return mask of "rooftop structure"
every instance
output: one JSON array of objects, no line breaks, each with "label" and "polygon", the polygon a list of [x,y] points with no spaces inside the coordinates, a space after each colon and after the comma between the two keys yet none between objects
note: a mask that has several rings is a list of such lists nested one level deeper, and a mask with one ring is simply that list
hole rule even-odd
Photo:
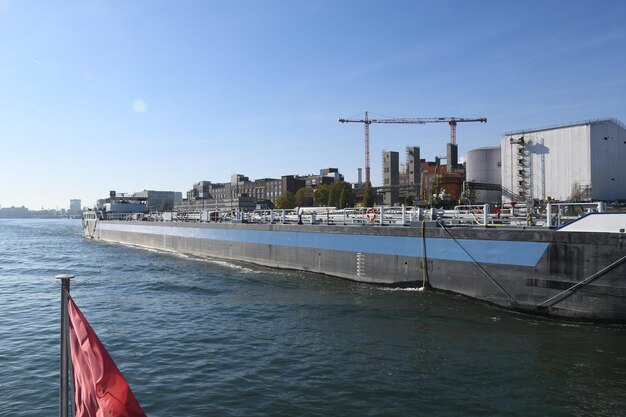
[{"label": "rooftop structure", "polygon": [[145,198],[148,211],[152,212],[161,211],[167,211],[173,209],[174,205],[179,203],[182,199],[182,192],[170,191],[144,190],[139,192],[134,193],[134,196]]},{"label": "rooftop structure", "polygon": [[148,209],[146,203],[148,197],[137,196],[126,193],[118,193],[115,191],[110,191],[109,198],[97,200],[97,209],[107,213],[147,213]]}]

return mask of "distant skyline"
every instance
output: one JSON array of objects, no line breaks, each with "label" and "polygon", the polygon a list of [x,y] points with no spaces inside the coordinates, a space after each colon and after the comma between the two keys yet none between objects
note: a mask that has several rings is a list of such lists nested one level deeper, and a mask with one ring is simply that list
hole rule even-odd
[{"label": "distant skyline", "polygon": [[[353,183],[364,159],[362,124],[338,124],[337,119],[370,113],[387,117],[488,117],[488,123],[459,124],[456,134],[461,158],[471,149],[498,145],[503,132],[610,117],[626,122],[626,2],[614,1],[501,2],[497,1],[242,1],[22,1],[0,0],[0,207],[25,206],[31,209],[69,207],[69,199],[81,199],[83,205],[92,205],[111,190],[130,193],[146,189],[186,191],[200,179],[226,183],[235,172],[255,178],[314,173],[325,167],[337,167]],[[420,146],[423,159],[445,154],[450,132],[446,124],[425,125],[371,125],[371,182],[380,186],[382,150],[404,151],[406,145]]]}]

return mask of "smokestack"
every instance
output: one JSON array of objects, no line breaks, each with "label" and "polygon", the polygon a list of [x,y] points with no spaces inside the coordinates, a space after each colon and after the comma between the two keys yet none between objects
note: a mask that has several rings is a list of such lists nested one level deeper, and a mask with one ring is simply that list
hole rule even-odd
[{"label": "smokestack", "polygon": [[359,168],[357,169],[358,173],[358,180],[357,184],[361,185],[362,183],[362,168]]}]

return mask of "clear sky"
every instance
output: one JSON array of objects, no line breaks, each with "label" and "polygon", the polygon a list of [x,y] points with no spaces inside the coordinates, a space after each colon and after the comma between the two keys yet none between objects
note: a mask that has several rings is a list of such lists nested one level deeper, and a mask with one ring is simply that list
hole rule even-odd
[{"label": "clear sky", "polygon": [[[24,205],[32,209],[68,207],[70,198],[79,198],[88,206],[111,191],[130,192],[148,189],[186,191],[198,180],[228,181],[232,173],[241,173],[253,179],[293,174],[318,173],[320,168],[337,166],[349,181],[356,181],[357,167],[363,167],[363,125],[337,123],[338,117],[350,117],[367,111],[389,117],[488,117],[488,124],[460,123],[457,134],[460,156],[475,148],[498,145],[503,132],[613,116],[626,123],[626,1],[290,1],[142,1],[0,0],[0,206]],[[371,125],[372,182],[381,184],[381,152],[418,144],[427,160],[444,154],[450,131],[447,125]]]}]

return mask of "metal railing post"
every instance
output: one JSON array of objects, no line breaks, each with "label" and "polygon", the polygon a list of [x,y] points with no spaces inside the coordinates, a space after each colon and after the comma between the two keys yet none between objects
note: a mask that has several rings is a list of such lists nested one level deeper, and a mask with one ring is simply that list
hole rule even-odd
[{"label": "metal railing post", "polygon": [[546,208],[546,218],[547,216],[546,223],[546,227],[551,228],[552,226],[552,215],[551,217],[552,209],[552,205],[551,203],[547,203]]},{"label": "metal railing post", "polygon": [[61,281],[61,325],[60,329],[61,333],[60,338],[60,402],[59,413],[60,417],[69,417],[69,362],[70,358],[69,341],[69,327],[68,300],[70,289],[70,281],[75,275],[64,274],[55,276],[55,278]]},{"label": "metal railing post", "polygon": [[483,209],[483,223],[486,227],[488,223],[490,207],[489,204],[484,204]]}]

